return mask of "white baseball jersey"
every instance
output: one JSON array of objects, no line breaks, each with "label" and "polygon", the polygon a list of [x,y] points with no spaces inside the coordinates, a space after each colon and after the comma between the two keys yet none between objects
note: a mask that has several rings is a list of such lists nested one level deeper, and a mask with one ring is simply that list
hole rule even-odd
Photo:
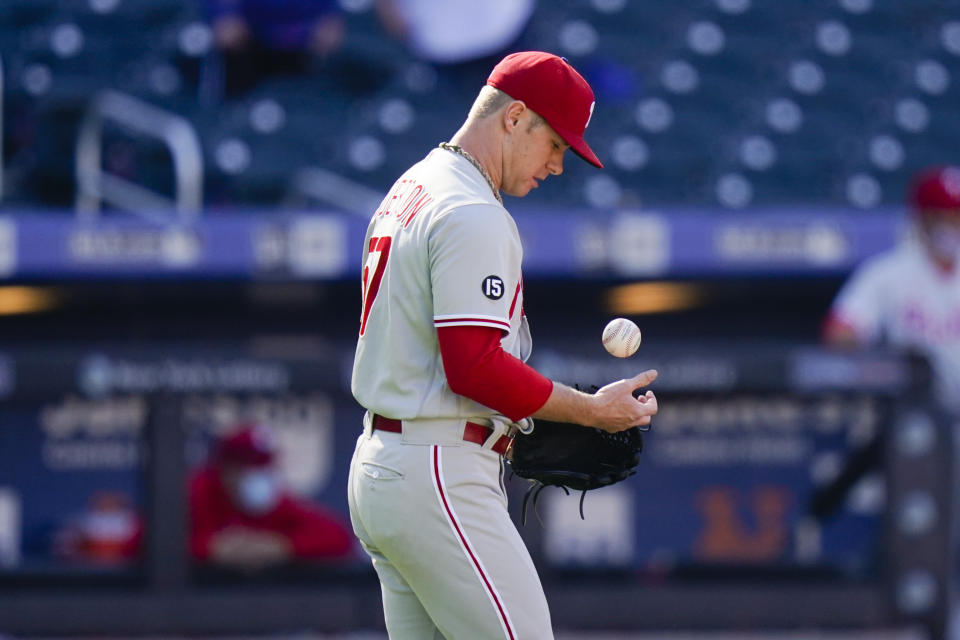
[{"label": "white baseball jersey", "polygon": [[853,327],[862,340],[873,342],[883,342],[894,346],[914,348],[927,355],[934,369],[938,396],[946,406],[960,410],[960,270],[956,269],[949,273],[940,270],[929,259],[916,239],[910,238],[895,248],[866,261],[843,287],[833,304],[832,311],[837,318]]},{"label": "white baseball jersey", "polygon": [[516,224],[476,168],[466,158],[438,147],[403,174],[393,186],[370,221],[364,245],[361,325],[352,374],[352,392],[357,401],[371,412],[397,419],[428,418],[483,418],[497,412],[450,390],[443,368],[436,328],[472,324],[503,330],[502,345],[507,352],[525,361],[533,345],[523,309],[521,265],[522,247]]}]

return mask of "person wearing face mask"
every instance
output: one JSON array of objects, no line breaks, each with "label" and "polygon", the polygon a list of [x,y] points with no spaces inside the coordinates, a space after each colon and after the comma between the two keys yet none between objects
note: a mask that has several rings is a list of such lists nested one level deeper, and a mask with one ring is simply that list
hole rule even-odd
[{"label": "person wearing face mask", "polygon": [[55,534],[53,542],[55,555],[80,562],[96,564],[122,564],[136,560],[141,554],[144,532],[143,520],[129,496],[121,491],[103,490],[94,492],[89,498],[87,509],[75,519],[71,520],[64,528]]},{"label": "person wearing face mask", "polygon": [[301,500],[285,489],[276,466],[277,451],[270,430],[261,425],[241,425],[215,443],[209,463],[192,474],[189,485],[190,511],[190,550],[194,560],[245,569],[256,569],[289,563],[299,559],[335,559],[351,557],[354,547],[351,533],[344,521],[328,510]]},{"label": "person wearing face mask", "polygon": [[960,166],[935,166],[919,171],[910,183],[908,204],[911,211],[912,231],[895,247],[869,259],[856,269],[834,300],[823,326],[823,339],[827,344],[837,346],[856,346],[883,344],[916,352],[929,359],[934,375],[934,390],[943,407],[960,413],[960,251]]}]

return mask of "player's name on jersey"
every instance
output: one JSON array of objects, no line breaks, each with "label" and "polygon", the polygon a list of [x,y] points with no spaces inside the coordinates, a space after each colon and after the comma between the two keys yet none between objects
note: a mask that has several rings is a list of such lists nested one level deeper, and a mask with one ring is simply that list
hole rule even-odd
[{"label": "player's name on jersey", "polygon": [[420,211],[434,199],[424,188],[423,185],[412,179],[402,179],[397,182],[385,198],[379,209],[375,212],[374,217],[387,217],[392,216],[398,221],[402,220],[402,225],[405,229]]}]

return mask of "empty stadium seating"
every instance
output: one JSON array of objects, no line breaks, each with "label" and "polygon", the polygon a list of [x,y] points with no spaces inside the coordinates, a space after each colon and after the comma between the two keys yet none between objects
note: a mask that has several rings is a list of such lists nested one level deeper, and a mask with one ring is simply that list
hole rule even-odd
[{"label": "empty stadium seating", "polygon": [[[516,48],[539,48],[566,56],[594,85],[599,103],[587,136],[609,167],[604,174],[570,157],[565,180],[548,181],[533,198],[538,205],[598,207],[678,204],[739,209],[758,205],[825,204],[868,209],[901,202],[905,182],[914,170],[929,163],[957,162],[960,145],[960,3],[956,0],[819,0],[801,3],[719,0],[678,3],[667,0],[560,0],[540,3]],[[5,80],[4,134],[5,204],[68,206],[74,201],[73,159],[76,131],[92,97],[101,89],[117,89],[189,119],[204,148],[205,203],[211,207],[283,207],[297,169],[316,166],[383,192],[398,173],[456,130],[483,78],[471,75],[456,81],[457,68],[437,68],[415,58],[385,33],[368,1],[341,1],[347,21],[347,43],[336,60],[296,76],[269,79],[245,95],[225,99],[217,92],[218,55],[197,4],[186,0],[5,0],[0,7],[0,52]],[[134,180],[160,190],[170,188],[166,155],[133,137],[112,147]]]}]

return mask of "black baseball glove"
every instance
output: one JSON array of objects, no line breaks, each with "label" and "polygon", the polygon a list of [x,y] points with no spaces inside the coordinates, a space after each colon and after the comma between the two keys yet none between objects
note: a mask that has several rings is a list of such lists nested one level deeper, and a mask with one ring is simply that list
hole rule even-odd
[{"label": "black baseball glove", "polygon": [[525,525],[528,502],[532,495],[534,507],[540,492],[547,486],[559,486],[569,494],[569,490],[581,491],[580,514],[583,519],[583,503],[587,491],[617,483],[634,474],[643,448],[642,432],[648,431],[649,427],[636,427],[617,433],[610,433],[597,428],[568,423],[537,420],[532,432],[528,434],[518,433],[514,440],[508,461],[514,474],[533,482],[524,497],[522,508],[522,520]]}]

